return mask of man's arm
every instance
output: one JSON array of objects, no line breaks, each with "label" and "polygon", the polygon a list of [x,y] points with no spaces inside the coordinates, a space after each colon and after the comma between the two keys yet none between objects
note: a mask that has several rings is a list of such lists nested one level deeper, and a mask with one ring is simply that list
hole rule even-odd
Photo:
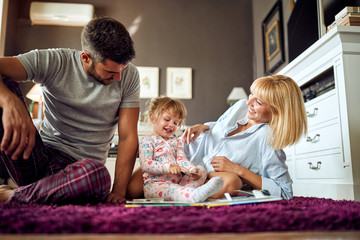
[{"label": "man's arm", "polygon": [[115,176],[113,188],[108,198],[108,202],[116,202],[120,203],[125,201],[126,190],[130,177],[132,173],[136,157],[138,146],[137,124],[139,115],[139,108],[122,108],[119,112],[118,130],[119,140],[118,147],[118,151],[115,168]]},{"label": "man's arm", "polygon": [[18,59],[14,57],[7,57],[5,58],[0,58],[0,107],[2,110],[2,122],[4,130],[4,134],[0,146],[2,151],[9,155],[12,154],[12,159],[15,160],[23,153],[23,158],[26,159],[30,156],[32,149],[35,143],[35,135],[36,129],[26,108],[22,101],[6,87],[2,79],[2,75],[16,81],[22,81],[26,80],[27,76],[26,70]]},{"label": "man's arm", "polygon": [[18,81],[25,81],[27,77],[27,74],[25,69],[19,60],[15,57],[3,57],[1,58],[0,59],[0,73],[2,76],[6,76],[13,80]]}]

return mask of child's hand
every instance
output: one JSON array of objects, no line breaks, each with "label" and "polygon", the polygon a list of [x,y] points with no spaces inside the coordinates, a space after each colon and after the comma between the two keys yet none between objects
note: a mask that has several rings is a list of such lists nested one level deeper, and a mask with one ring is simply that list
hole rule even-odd
[{"label": "child's hand", "polygon": [[181,174],[181,167],[177,165],[170,165],[170,166],[169,170],[171,174],[177,175]]},{"label": "child's hand", "polygon": [[183,167],[181,167],[181,171],[187,175],[188,175],[195,181],[197,181],[201,176],[201,174],[198,168],[195,168],[191,170],[191,172],[187,169]]},{"label": "child's hand", "polygon": [[194,168],[194,170],[193,168],[190,174],[191,178],[195,181],[196,181],[200,179],[201,175],[200,170],[199,172],[198,168]]}]

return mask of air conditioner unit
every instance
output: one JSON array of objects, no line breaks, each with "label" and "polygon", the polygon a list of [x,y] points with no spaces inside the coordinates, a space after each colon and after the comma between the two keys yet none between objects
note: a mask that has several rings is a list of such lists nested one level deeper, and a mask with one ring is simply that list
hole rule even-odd
[{"label": "air conditioner unit", "polygon": [[84,26],[93,18],[94,14],[94,6],[90,4],[66,3],[42,2],[32,2],[30,8],[30,19],[32,25],[49,25],[72,26]]}]

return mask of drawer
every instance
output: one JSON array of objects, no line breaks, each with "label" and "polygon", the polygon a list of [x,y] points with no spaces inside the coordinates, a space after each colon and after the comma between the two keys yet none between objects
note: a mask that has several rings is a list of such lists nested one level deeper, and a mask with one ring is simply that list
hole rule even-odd
[{"label": "drawer", "polygon": [[343,168],[342,156],[339,152],[338,154],[333,154],[324,156],[298,159],[295,160],[295,172],[296,178],[301,179],[308,179],[319,178],[323,179],[328,178],[328,179],[343,178],[344,173]]},{"label": "drawer", "polygon": [[308,124],[309,127],[323,122],[326,121],[337,118],[339,115],[339,110],[337,96],[335,90],[334,90],[325,95],[322,96],[314,99],[310,101],[305,104],[307,116]]},{"label": "drawer", "polygon": [[295,146],[295,154],[301,154],[315,152],[320,151],[337,148],[342,148],[342,140],[341,135],[340,124],[337,122],[330,125],[327,125],[310,131],[304,136],[303,136]]}]

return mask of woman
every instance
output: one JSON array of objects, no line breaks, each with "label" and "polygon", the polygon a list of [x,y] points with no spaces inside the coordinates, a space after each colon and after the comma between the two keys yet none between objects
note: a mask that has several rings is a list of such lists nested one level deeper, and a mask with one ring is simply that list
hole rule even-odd
[{"label": "woman", "polygon": [[[215,198],[223,198],[226,192],[233,196],[237,194],[234,190],[245,189],[267,189],[272,196],[280,196],[286,199],[292,199],[292,182],[285,162],[286,156],[282,149],[287,146],[296,143],[307,130],[306,114],[301,91],[295,81],[288,77],[279,75],[274,75],[260,78],[254,81],[250,88],[251,94],[248,101],[240,100],[225,112],[217,121],[193,126],[187,129],[184,133],[182,139],[185,143],[185,151],[190,161],[196,165],[203,162],[208,172],[208,179],[219,176],[223,178],[224,184],[221,190],[211,197]],[[135,185],[133,181],[128,187],[135,189]]]}]

